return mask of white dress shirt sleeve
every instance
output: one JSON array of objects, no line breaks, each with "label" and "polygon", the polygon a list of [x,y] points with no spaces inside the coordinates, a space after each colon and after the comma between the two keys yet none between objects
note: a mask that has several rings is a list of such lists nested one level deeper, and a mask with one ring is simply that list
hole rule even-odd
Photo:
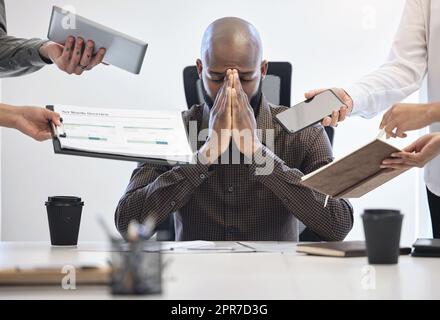
[{"label": "white dress shirt sleeve", "polygon": [[353,108],[352,115],[358,115],[366,118],[370,118],[388,108],[393,104],[405,98],[415,91],[419,89],[427,71],[427,61],[428,57],[427,42],[427,26],[421,2],[420,0],[407,0],[399,27],[393,43],[389,57],[386,63],[382,65],[379,69],[365,76],[355,83],[344,88],[353,100]]}]

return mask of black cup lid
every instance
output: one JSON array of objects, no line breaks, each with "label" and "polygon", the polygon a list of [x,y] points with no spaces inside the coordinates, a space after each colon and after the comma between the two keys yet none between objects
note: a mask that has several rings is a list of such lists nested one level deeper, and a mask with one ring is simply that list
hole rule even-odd
[{"label": "black cup lid", "polygon": [[396,209],[365,209],[364,212],[365,215],[397,215],[401,214],[401,211]]},{"label": "black cup lid", "polygon": [[47,200],[46,205],[53,205],[58,206],[56,205],[63,206],[79,206],[85,204],[81,201],[81,197],[67,196],[54,196],[52,197],[48,197],[48,202]]}]

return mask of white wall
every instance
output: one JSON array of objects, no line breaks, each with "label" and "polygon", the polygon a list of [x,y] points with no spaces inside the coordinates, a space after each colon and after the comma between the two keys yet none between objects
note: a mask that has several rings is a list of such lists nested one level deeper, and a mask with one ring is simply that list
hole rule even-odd
[{"label": "white wall", "polygon": [[[286,0],[270,1],[266,0],[218,1],[194,0],[190,1],[166,0],[159,1],[121,0],[68,0],[16,0],[6,1],[10,33],[26,37],[42,37],[46,34],[52,4],[73,5],[78,13],[147,41],[150,45],[141,75],[136,76],[112,67],[102,67],[79,78],[66,76],[51,66],[31,76],[3,81],[3,101],[20,105],[30,104],[39,105],[54,103],[109,107],[176,108],[183,109],[185,104],[181,71],[198,57],[201,36],[206,26],[216,18],[232,15],[241,17],[253,22],[262,34],[266,59],[277,61],[291,61],[294,71],[292,103],[303,100],[303,92],[312,88],[344,84],[353,81],[381,64],[386,57],[403,8],[404,0],[383,1],[377,0]],[[13,131],[4,130],[2,160],[2,240],[45,240],[49,238],[44,202],[47,195],[70,194],[84,197],[85,207],[81,228],[80,240],[104,239],[94,220],[99,211],[112,223],[114,209],[128,182],[134,164],[129,163],[54,155],[50,143],[38,144]],[[415,183],[419,178],[417,171],[413,170],[360,200],[354,201],[357,221],[349,239],[362,238],[362,226],[358,216],[365,207],[393,207],[401,209],[405,214],[403,241],[410,244],[418,231],[416,222],[419,206],[416,194],[422,194]],[[379,118],[370,121],[352,118],[338,127],[336,136],[335,155],[341,155],[365,143],[376,135]]]}]

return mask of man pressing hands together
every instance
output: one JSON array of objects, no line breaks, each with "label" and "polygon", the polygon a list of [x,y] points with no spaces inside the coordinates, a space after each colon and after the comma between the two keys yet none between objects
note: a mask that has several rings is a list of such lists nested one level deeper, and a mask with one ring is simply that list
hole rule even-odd
[{"label": "man pressing hands together", "polygon": [[[298,240],[298,226],[300,222],[324,240],[342,240],[352,227],[352,207],[346,199],[330,199],[328,205],[324,207],[325,196],[301,185],[301,177],[333,161],[331,147],[326,134],[321,125],[310,127],[297,134],[289,134],[274,121],[273,116],[288,108],[269,104],[262,93],[262,82],[267,72],[267,61],[262,59],[262,43],[256,27],[241,19],[229,17],[214,21],[206,30],[202,42],[201,59],[196,60],[205,103],[193,106],[182,114],[197,161],[193,164],[172,166],[141,164],[134,170],[125,193],[120,200],[115,213],[115,223],[121,234],[126,238],[128,225],[133,220],[141,222],[148,218],[154,219],[157,225],[170,216],[175,216],[176,240],[269,240]],[[229,158],[230,154],[239,156],[238,160]]]}]

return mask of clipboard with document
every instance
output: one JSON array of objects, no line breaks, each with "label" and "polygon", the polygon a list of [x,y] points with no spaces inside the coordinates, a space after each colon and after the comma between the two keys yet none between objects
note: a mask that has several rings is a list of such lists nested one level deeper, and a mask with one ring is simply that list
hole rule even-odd
[{"label": "clipboard with document", "polygon": [[190,145],[182,117],[181,111],[154,111],[135,109],[115,109],[82,107],[59,105],[51,105],[47,108],[60,114],[62,121],[62,127],[57,127],[52,124],[54,154],[59,154],[126,161],[143,162],[162,165],[182,165],[194,163],[194,153]]}]

